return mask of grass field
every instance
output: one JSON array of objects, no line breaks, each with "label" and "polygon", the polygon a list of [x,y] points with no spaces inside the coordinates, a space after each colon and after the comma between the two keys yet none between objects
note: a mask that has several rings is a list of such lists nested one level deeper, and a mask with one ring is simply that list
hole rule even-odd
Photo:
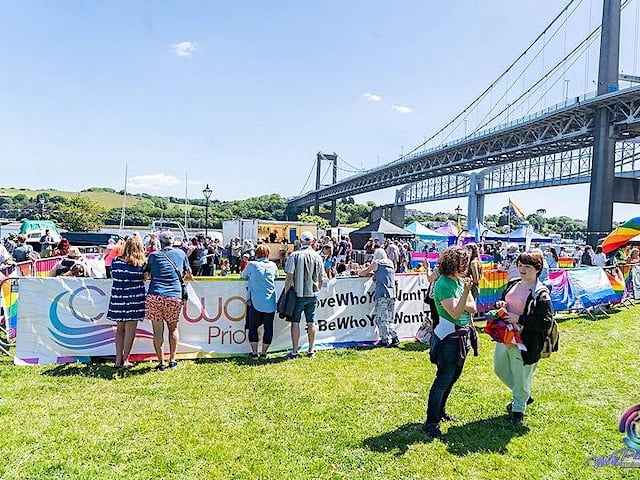
[{"label": "grass field", "polygon": [[[37,197],[40,193],[45,193],[51,196],[59,195],[65,198],[71,198],[79,195],[91,199],[106,209],[118,208],[122,207],[122,195],[111,192],[68,192],[56,190],[36,190],[9,188],[0,189],[0,196],[13,196],[19,194],[23,194],[29,197]],[[127,196],[127,206],[133,206],[140,200],[131,196]]]},{"label": "grass field", "polygon": [[640,470],[608,466],[596,469],[584,463],[591,456],[606,456],[624,447],[616,424],[625,409],[640,402],[639,359],[640,305],[595,322],[572,316],[560,323],[561,351],[539,363],[533,386],[534,404],[529,408],[524,429],[509,427],[504,409],[509,393],[492,372],[492,343],[482,334],[480,357],[470,358],[451,396],[448,410],[462,421],[444,426],[447,444],[428,439],[421,431],[426,397],[435,372],[422,345],[404,342],[399,349],[349,349],[321,352],[313,359],[286,360],[278,358],[256,364],[247,359],[183,361],[176,370],[159,373],[146,362],[122,374],[107,364],[13,367],[7,357],[0,360],[0,479],[204,479],[527,479],[640,478]]}]

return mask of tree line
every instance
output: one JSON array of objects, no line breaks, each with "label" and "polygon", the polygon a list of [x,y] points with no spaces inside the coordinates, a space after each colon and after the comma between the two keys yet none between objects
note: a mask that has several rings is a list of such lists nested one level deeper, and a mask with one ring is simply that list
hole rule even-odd
[{"label": "tree line", "polygon": [[[190,228],[204,228],[206,222],[209,229],[221,229],[223,220],[242,218],[283,221],[287,200],[278,194],[272,194],[231,201],[210,200],[208,211],[208,224],[205,220],[205,199],[189,199],[185,202],[184,198],[155,196],[144,193],[127,196],[137,199],[135,204],[126,207],[125,226],[143,226],[159,219],[184,221],[186,208]],[[53,191],[33,195],[26,191],[11,195],[0,196],[0,217],[23,219],[51,219],[62,228],[74,231],[95,231],[106,225],[120,225],[122,208],[106,208],[98,202],[79,195],[68,197],[57,194]],[[533,225],[536,231],[546,235],[557,233],[566,238],[583,239],[586,228],[586,222],[564,216],[547,218],[543,209],[535,213],[527,216],[526,220]],[[337,202],[336,218],[339,224],[358,228],[367,224],[371,213],[378,205],[370,201],[360,205],[352,198],[346,198]],[[457,220],[457,214],[448,212],[431,213],[407,209],[406,222],[419,221],[431,228],[436,228],[447,220]],[[500,213],[485,215],[485,225],[499,233],[504,233],[522,222],[508,216],[505,208]],[[321,228],[328,228],[329,208],[323,205],[318,215],[305,213],[298,216],[298,220],[318,223]],[[94,187],[81,192],[103,192],[124,195],[124,191],[118,191],[108,188]],[[461,223],[465,226],[466,218],[461,215]]]}]

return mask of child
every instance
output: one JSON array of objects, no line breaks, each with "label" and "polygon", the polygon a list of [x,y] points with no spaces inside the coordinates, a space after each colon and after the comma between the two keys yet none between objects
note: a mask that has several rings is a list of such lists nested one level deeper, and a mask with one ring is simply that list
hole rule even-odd
[{"label": "child", "polygon": [[230,267],[229,266],[229,260],[225,258],[221,261],[220,270],[220,276],[224,276],[223,277],[228,275]]},{"label": "child", "polygon": [[332,250],[333,250],[331,245],[325,245],[322,249],[322,257],[324,261],[324,267],[326,278],[330,279],[334,277],[334,269],[336,262],[336,257],[332,255]]},{"label": "child", "polygon": [[398,267],[397,273],[407,273],[408,271],[407,259],[403,259]]},{"label": "child", "polygon": [[243,253],[242,259],[240,263],[240,272],[244,271],[244,270],[250,259],[250,255],[246,253],[244,255]]}]

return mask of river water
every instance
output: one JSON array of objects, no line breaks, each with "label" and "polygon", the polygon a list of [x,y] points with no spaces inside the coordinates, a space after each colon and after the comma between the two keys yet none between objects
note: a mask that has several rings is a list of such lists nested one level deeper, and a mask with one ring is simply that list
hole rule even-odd
[{"label": "river water", "polygon": [[[101,233],[109,233],[120,234],[124,237],[128,236],[136,232],[140,234],[143,238],[146,233],[150,232],[150,227],[146,226],[136,227],[125,227],[121,232],[117,226],[105,226],[98,231]],[[2,239],[9,235],[10,232],[18,233],[22,222],[9,223],[11,224],[0,225],[0,239]],[[187,229],[187,234],[194,235],[197,233],[202,233],[202,230],[198,229]],[[209,228],[209,232],[214,232],[215,230]]]}]

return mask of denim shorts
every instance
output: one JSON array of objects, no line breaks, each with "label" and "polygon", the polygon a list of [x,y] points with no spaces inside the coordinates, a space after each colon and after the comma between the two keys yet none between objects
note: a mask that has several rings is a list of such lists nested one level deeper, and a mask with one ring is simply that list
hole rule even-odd
[{"label": "denim shorts", "polygon": [[298,297],[296,301],[295,310],[294,308],[293,316],[289,321],[296,323],[300,323],[301,321],[302,313],[304,312],[306,323],[315,323],[316,295],[311,297]]}]

